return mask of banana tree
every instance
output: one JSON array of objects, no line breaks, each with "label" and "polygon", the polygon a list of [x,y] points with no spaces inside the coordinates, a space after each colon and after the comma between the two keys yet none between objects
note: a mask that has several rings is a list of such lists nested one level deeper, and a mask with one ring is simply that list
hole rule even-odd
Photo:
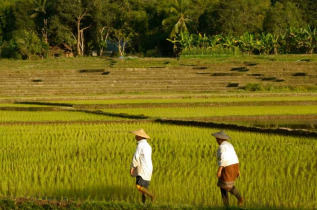
[{"label": "banana tree", "polygon": [[209,44],[212,49],[214,49],[220,46],[220,44],[221,46],[224,39],[221,35],[215,35],[210,38],[209,39]]},{"label": "banana tree", "polygon": [[255,46],[255,42],[254,35],[249,33],[246,33],[241,36],[240,37],[239,41],[240,47],[240,49],[250,55],[251,54],[253,53]]},{"label": "banana tree", "polygon": [[276,55],[279,53],[280,41],[280,35],[275,35],[271,34],[271,38],[270,36],[273,52],[273,54]]},{"label": "banana tree", "polygon": [[[180,40],[175,43],[179,42],[182,48],[188,48],[190,49],[192,47],[194,38],[193,39],[193,34],[189,34],[188,32],[184,32],[180,34]],[[173,40],[167,39],[170,41],[173,43]]]},{"label": "banana tree", "polygon": [[313,29],[309,26],[307,26],[304,30],[305,36],[306,34],[306,40],[305,38],[304,44],[306,48],[306,53],[308,53],[313,54],[315,49],[317,48],[317,29],[315,28]]},{"label": "banana tree", "polygon": [[207,48],[208,42],[208,37],[204,34],[205,35],[201,35],[199,32],[198,37],[198,41],[197,39],[198,43],[197,44],[201,50],[201,53],[204,54],[204,49]]},{"label": "banana tree", "polygon": [[238,42],[235,37],[229,35],[225,37],[224,37],[223,41],[224,40],[223,46],[226,48],[230,50],[234,50],[234,49],[236,46]]},{"label": "banana tree", "polygon": [[264,54],[270,54],[272,52],[273,48],[273,35],[270,33],[267,34],[263,33],[262,33],[260,37],[261,40],[263,45],[263,50]]},{"label": "banana tree", "polygon": [[262,39],[256,39],[254,43],[254,48],[257,52],[259,54],[263,54],[265,51],[265,45]]},{"label": "banana tree", "polygon": [[300,36],[300,29],[295,28],[291,27],[287,29],[284,37],[285,39],[285,52],[288,53],[299,52],[300,45],[299,45],[301,37]]}]

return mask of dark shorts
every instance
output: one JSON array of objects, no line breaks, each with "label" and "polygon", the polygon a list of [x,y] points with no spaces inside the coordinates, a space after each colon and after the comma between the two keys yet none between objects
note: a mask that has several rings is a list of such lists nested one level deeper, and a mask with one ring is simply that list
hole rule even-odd
[{"label": "dark shorts", "polygon": [[136,185],[139,185],[145,188],[148,188],[150,183],[150,181],[142,180],[144,179],[140,176],[137,176],[136,179]]}]

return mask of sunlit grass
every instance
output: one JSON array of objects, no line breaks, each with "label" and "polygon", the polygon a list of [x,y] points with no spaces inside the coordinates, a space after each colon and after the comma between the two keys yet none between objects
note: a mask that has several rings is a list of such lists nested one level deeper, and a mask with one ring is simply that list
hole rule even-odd
[{"label": "sunlit grass", "polygon": [[155,117],[169,118],[186,117],[201,117],[224,116],[236,116],[241,115],[245,116],[252,115],[292,115],[313,114],[317,114],[317,106],[233,106],[229,107],[178,107],[162,108],[158,107],[152,108],[133,108],[111,109],[107,109],[103,111],[118,113],[122,113],[138,115],[142,114],[146,116]]},{"label": "sunlit grass", "polygon": [[62,111],[8,111],[0,111],[0,122],[39,122],[60,121],[102,121],[117,120],[121,120],[122,118],[113,117],[101,115],[97,115],[85,113],[78,112]]},{"label": "sunlit grass", "polygon": [[[217,145],[211,134],[218,130],[212,129],[154,124],[142,124],[138,123],[130,124],[116,123],[118,124],[85,124],[0,126],[0,141],[1,179],[0,196],[29,197],[45,197],[61,199],[84,200],[101,200],[134,203],[140,202],[140,195],[135,188],[135,180],[129,176],[129,167],[136,145],[133,135],[127,133],[142,126],[152,138],[149,142],[153,150],[153,160],[154,170],[150,188],[157,196],[156,204],[165,203],[199,206],[222,206],[220,191],[216,185],[217,181],[216,174],[217,167],[216,156]],[[241,177],[236,181],[236,186],[246,199],[246,207],[276,208],[280,207],[289,208],[313,208],[317,205],[315,200],[317,179],[317,165],[316,161],[317,143],[313,138],[295,137],[225,130],[232,138],[231,143],[235,146],[241,165]],[[231,195],[231,205],[236,205],[236,199]]]},{"label": "sunlit grass", "polygon": [[17,104],[11,103],[1,104],[0,102],[0,107],[49,107],[44,105],[29,104]]}]

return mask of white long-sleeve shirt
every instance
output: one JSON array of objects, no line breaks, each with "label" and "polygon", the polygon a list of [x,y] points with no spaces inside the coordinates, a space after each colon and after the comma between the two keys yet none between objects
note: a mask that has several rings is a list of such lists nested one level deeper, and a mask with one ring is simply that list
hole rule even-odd
[{"label": "white long-sleeve shirt", "polygon": [[151,147],[145,139],[142,140],[138,141],[138,144],[132,160],[131,167],[133,167],[137,169],[137,175],[143,177],[141,178],[148,181],[152,180],[151,179],[153,168],[151,157],[152,151]]},{"label": "white long-sleeve shirt", "polygon": [[217,160],[219,168],[221,166],[223,166],[224,167],[238,163],[239,163],[239,161],[233,146],[227,141],[223,141],[219,146],[218,150],[217,151]]}]

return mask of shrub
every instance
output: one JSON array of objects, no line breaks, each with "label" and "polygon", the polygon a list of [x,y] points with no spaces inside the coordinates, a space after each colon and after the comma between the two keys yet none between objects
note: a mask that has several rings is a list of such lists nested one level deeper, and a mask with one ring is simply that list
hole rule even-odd
[{"label": "shrub", "polygon": [[146,51],[144,56],[147,57],[161,57],[162,56],[161,52],[157,49],[152,49],[154,50],[148,50]]},{"label": "shrub", "polygon": [[250,91],[260,91],[264,89],[262,85],[258,83],[249,83],[245,86],[245,90]]}]

